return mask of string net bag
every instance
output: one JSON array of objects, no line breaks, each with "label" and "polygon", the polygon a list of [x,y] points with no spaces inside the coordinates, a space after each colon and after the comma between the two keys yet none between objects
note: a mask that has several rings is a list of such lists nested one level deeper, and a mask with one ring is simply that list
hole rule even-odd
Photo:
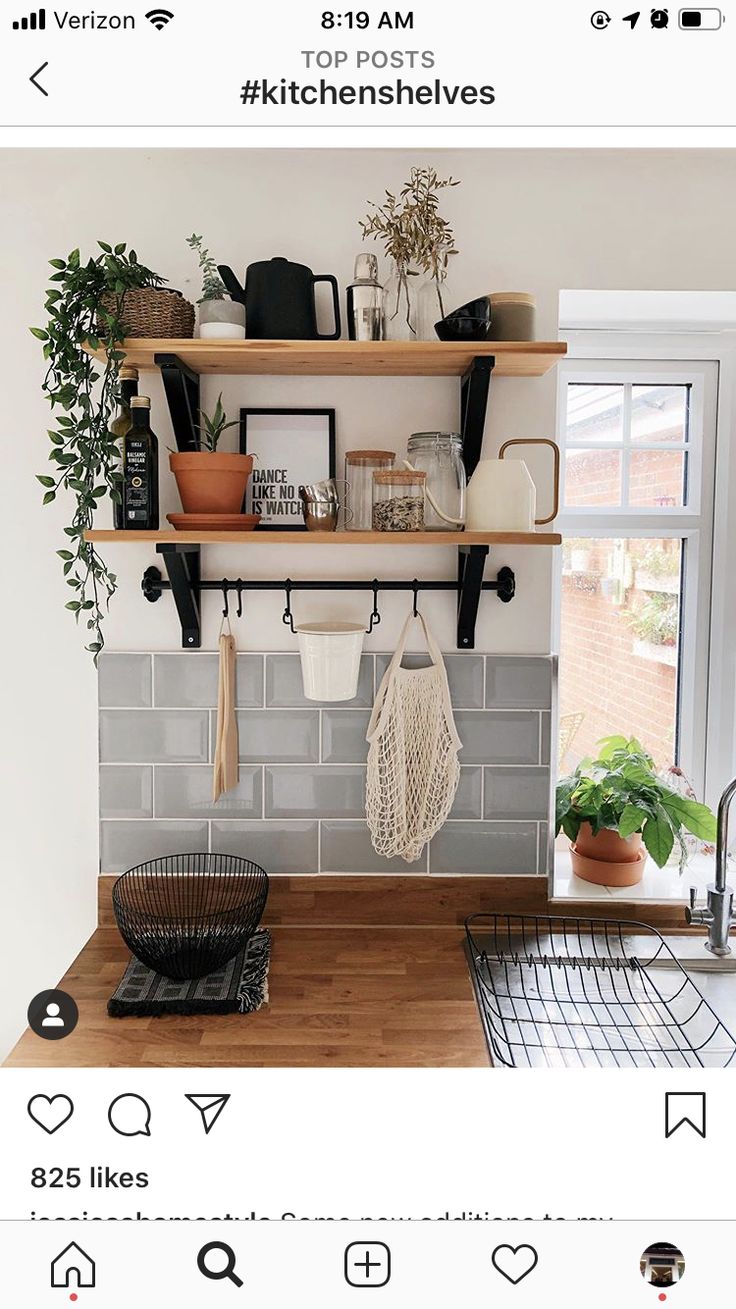
[{"label": "string net bag", "polygon": [[[418,860],[426,844],[445,823],[454,800],[460,776],[458,753],[462,745],[455,727],[445,666],[439,649],[421,614],[411,614],[405,623],[397,649],[379,687],[367,733],[369,748],[367,767],[366,812],[372,843],[377,853],[388,858],[400,856],[408,863]],[[411,669],[401,667],[410,624],[416,617],[420,621],[431,663],[427,668]]]}]

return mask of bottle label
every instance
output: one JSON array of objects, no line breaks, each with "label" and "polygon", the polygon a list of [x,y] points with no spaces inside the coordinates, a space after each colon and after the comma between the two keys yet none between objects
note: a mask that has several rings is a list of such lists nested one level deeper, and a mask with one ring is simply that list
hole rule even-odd
[{"label": "bottle label", "polygon": [[138,438],[128,434],[125,443],[124,476],[124,504],[125,520],[128,525],[147,522],[150,508],[149,499],[149,444],[146,438]]}]

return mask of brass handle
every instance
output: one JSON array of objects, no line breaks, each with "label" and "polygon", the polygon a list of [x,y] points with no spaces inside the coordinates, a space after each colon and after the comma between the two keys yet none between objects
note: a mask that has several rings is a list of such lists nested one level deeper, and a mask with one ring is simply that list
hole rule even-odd
[{"label": "brass handle", "polygon": [[552,513],[546,517],[535,519],[535,525],[544,525],[550,523],[557,517],[559,509],[560,463],[560,451],[558,445],[553,441],[547,438],[515,438],[504,442],[499,451],[499,459],[503,459],[506,450],[512,446],[523,445],[545,445],[551,447],[554,453],[554,503]]}]

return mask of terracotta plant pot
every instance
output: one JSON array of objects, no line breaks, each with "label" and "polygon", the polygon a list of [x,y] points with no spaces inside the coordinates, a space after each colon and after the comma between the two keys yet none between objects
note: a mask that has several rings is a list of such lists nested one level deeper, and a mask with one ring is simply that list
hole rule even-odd
[{"label": "terracotta plant pot", "polygon": [[183,510],[189,514],[239,514],[241,510],[248,480],[252,471],[253,459],[251,455],[200,451],[170,453],[170,467],[176,479]]},{"label": "terracotta plant pot", "polygon": [[626,839],[613,830],[603,829],[595,836],[589,823],[582,823],[576,843],[571,845],[572,868],[575,875],[585,881],[599,885],[617,887],[633,886],[641,881],[648,854],[642,847],[642,836],[638,832]]},{"label": "terracotta plant pot", "polygon": [[605,828],[594,836],[590,823],[584,822],[580,827],[574,848],[583,856],[599,861],[618,863],[635,862],[639,857],[642,844],[642,836],[639,832],[626,839],[621,837],[616,831]]}]

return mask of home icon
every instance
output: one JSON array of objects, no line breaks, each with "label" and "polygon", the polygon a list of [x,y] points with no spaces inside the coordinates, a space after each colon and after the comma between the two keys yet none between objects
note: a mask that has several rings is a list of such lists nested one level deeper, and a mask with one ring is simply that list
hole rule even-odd
[{"label": "home icon", "polygon": [[81,1248],[76,1242],[72,1242],[51,1262],[51,1287],[56,1288],[94,1288],[96,1271],[95,1263]]}]

